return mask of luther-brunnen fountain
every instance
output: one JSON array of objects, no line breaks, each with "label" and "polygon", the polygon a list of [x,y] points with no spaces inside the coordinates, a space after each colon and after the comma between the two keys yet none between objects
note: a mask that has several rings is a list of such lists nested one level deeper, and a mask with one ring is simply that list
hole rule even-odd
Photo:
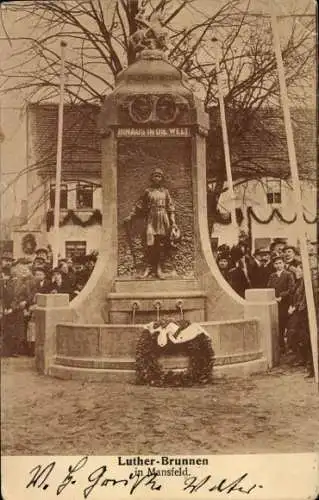
[{"label": "luther-brunnen fountain", "polygon": [[66,294],[38,295],[36,315],[36,366],[40,372],[62,378],[82,378],[88,380],[134,380],[135,345],[144,323],[164,318],[187,319],[201,324],[211,336],[216,357],[215,374],[241,375],[269,369],[277,362],[277,308],[273,290],[250,290],[246,292],[246,300],[240,298],[223,279],[212,255],[208,230],[206,200],[206,154],[205,145],[210,123],[202,105],[189,88],[185,75],[166,60],[161,33],[144,29],[132,36],[138,55],[135,62],[117,76],[114,91],[106,97],[99,120],[102,149],[103,219],[101,246],[97,263],[89,282],[79,296],[70,303]]}]

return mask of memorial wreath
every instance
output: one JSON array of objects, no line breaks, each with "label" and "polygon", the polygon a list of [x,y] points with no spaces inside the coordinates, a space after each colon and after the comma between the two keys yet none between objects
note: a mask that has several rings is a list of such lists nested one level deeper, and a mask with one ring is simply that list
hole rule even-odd
[{"label": "memorial wreath", "polygon": [[[136,384],[158,386],[188,386],[208,384],[212,382],[212,372],[214,361],[214,352],[212,347],[210,338],[200,325],[192,324],[188,321],[183,320],[177,321],[163,321],[151,323],[145,326],[137,343],[136,352]],[[186,370],[172,371],[174,370],[164,370],[161,365],[160,360],[160,356],[178,356],[180,355],[188,358],[188,365]]]}]

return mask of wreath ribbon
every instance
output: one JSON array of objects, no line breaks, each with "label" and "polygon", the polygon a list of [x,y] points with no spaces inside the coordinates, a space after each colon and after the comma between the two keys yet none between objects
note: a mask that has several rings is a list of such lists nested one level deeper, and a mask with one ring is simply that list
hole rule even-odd
[{"label": "wreath ribbon", "polygon": [[166,346],[168,342],[168,338],[173,344],[181,344],[189,341],[195,339],[199,335],[203,334],[209,336],[209,335],[198,323],[187,324],[180,326],[174,321],[170,321],[168,324],[156,322],[152,322],[146,325],[144,325],[144,329],[150,332],[150,334],[157,334],[157,342],[160,347]]}]

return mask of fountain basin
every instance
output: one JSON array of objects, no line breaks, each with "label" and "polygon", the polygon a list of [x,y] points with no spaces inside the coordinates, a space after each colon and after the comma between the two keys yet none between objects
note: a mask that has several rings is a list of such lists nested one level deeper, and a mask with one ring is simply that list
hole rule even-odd
[{"label": "fountain basin", "polygon": [[[56,353],[49,368],[49,374],[56,377],[66,379],[82,379],[94,381],[135,381],[135,352],[136,344],[144,325],[113,324],[93,325],[82,325],[71,323],[61,323],[56,326]],[[220,322],[204,322],[200,323],[211,337],[215,355],[214,376],[224,375],[237,377],[267,370],[267,363],[262,351],[257,318],[248,320],[232,320]],[[179,370],[184,368],[185,360],[181,357],[176,356],[170,360],[172,370]]]}]

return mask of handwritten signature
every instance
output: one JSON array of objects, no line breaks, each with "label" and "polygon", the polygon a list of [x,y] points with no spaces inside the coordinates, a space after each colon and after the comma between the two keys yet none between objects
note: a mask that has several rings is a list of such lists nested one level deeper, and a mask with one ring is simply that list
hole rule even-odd
[{"label": "handwritten signature", "polygon": [[[86,479],[87,483],[83,490],[83,496],[86,500],[97,487],[124,487],[128,489],[129,495],[133,495],[137,490],[143,487],[153,491],[160,491],[163,485],[158,482],[158,475],[156,472],[143,475],[138,475],[134,473],[130,473],[127,478],[118,479],[107,476],[108,469],[108,465],[102,465],[89,473]],[[194,494],[203,489],[210,492],[216,492],[228,494],[235,491],[247,495],[257,488],[262,488],[262,485],[244,483],[248,477],[248,473],[244,473],[239,477],[234,480],[224,479],[218,482],[214,481],[211,475],[201,478],[194,476],[185,477],[182,486],[182,490],[190,494]],[[56,467],[56,462],[54,461],[46,465],[39,464],[29,471],[31,477],[25,488],[37,488],[43,491],[47,490],[51,485],[53,477],[53,472]],[[57,496],[76,485],[79,479],[79,471],[85,467],[88,461],[88,457],[84,456],[75,464],[68,467],[66,476],[55,487]]]},{"label": "handwritten signature", "polygon": [[[148,487],[152,490],[159,490],[162,488],[162,484],[157,484],[156,480],[157,474],[149,474],[144,476],[140,476],[133,473],[129,474],[128,478],[118,479],[106,477],[106,473],[108,469],[107,465],[102,465],[96,469],[87,476],[88,485],[83,490],[83,496],[86,500],[97,486],[106,487],[114,487],[120,485],[129,488],[129,494],[131,495],[136,491],[138,487],[143,486]],[[32,475],[31,480],[27,483],[26,488],[33,487],[42,488],[42,490],[46,490],[50,485],[48,481],[56,465],[55,460],[46,466],[38,465],[31,470],[30,473]],[[74,466],[70,465],[66,476],[56,488],[56,496],[60,495],[70,485],[75,485],[77,481],[76,474],[88,463],[88,457],[86,456],[78,461]]]},{"label": "handwritten signature", "polygon": [[235,491],[247,495],[257,488],[263,488],[263,485],[252,484],[248,487],[244,482],[248,477],[248,473],[244,473],[239,477],[234,480],[230,480],[225,478],[220,481],[216,483],[213,479],[211,475],[209,475],[202,479],[199,479],[195,476],[190,476],[184,479],[184,487],[183,491],[187,491],[189,493],[195,493],[201,489],[205,487],[207,491],[211,492],[215,492],[224,493],[228,494]]}]

